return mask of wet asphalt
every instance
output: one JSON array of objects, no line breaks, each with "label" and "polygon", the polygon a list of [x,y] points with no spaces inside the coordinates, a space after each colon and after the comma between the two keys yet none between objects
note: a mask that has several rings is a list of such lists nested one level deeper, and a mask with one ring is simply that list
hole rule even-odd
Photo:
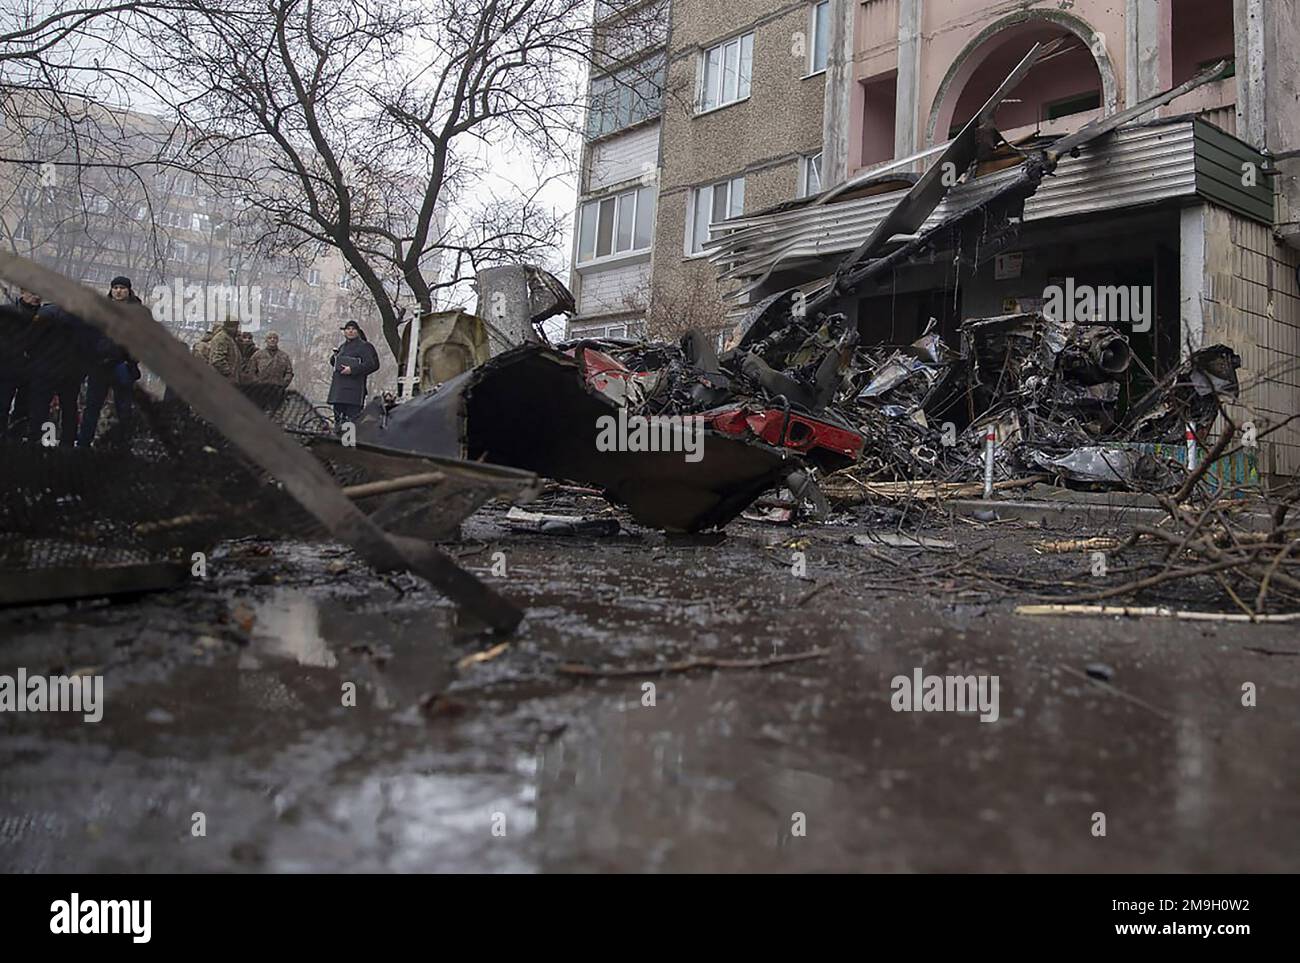
[{"label": "wet asphalt", "polygon": [[[508,531],[500,509],[475,515],[450,552],[529,612],[523,627],[504,641],[478,635],[441,598],[409,576],[379,578],[339,546],[294,543],[228,544],[190,588],[136,600],[0,610],[0,674],[80,672],[104,677],[104,716],[97,724],[70,713],[0,713],[0,869],[7,872],[948,871],[1292,871],[1300,865],[1300,641],[1294,626],[1212,625],[1159,620],[1024,617],[1011,613],[1015,598],[991,582],[951,577],[955,561],[972,558],[1059,588],[1087,559],[1038,555],[1032,546],[1045,533],[1020,523],[935,522],[925,532],[954,546],[854,545],[851,536],[880,529],[866,516],[794,528],[739,521],[722,538],[676,539],[630,526],[617,537],[553,537]],[[998,677],[997,720],[981,721],[980,712],[895,711],[895,678],[920,675]],[[659,671],[692,658],[756,662],[821,651],[814,659],[739,667]]]}]

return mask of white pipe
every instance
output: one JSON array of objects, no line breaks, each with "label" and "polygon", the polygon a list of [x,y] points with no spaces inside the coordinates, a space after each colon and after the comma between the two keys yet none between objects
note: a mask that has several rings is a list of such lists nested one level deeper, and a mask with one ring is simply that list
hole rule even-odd
[{"label": "white pipe", "polygon": [[[399,380],[399,397],[413,397],[416,393],[416,377],[415,373],[422,319],[417,312],[410,322],[409,333],[409,346],[405,369],[404,377]],[[403,395],[402,388],[403,381],[406,387],[406,391]]]},{"label": "white pipe", "polygon": [[985,500],[991,500],[993,495],[994,456],[996,441],[996,432],[994,427],[990,426],[985,437],[986,446],[985,453],[984,496]]}]

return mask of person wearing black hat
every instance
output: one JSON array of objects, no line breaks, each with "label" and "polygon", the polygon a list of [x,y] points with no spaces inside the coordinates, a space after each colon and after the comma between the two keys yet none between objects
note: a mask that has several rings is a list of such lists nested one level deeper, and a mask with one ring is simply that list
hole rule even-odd
[{"label": "person wearing black hat", "polygon": [[368,377],[379,369],[380,363],[376,350],[368,341],[360,326],[354,321],[348,321],[342,328],[346,340],[331,353],[330,362],[332,377],[327,401],[334,407],[336,431],[342,432],[344,423],[352,421],[360,414],[366,398]]},{"label": "person wearing black hat", "polygon": [[[96,342],[93,362],[88,376],[84,411],[77,437],[77,447],[89,447],[94,441],[103,407],[111,388],[118,420],[128,432],[133,414],[133,385],[142,377],[139,365],[122,347],[102,334]],[[108,295],[109,299],[121,303],[141,303],[141,299],[133,293],[131,280],[123,275],[112,279]]]}]

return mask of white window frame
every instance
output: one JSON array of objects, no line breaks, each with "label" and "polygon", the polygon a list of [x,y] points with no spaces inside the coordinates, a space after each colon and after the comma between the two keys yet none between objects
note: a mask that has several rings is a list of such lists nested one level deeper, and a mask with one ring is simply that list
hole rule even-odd
[{"label": "white window frame", "polygon": [[[750,32],[731,37],[702,51],[697,65],[696,114],[705,114],[747,100],[751,96],[754,32]],[[736,88],[733,94],[727,95],[728,57],[734,51],[736,62]],[[710,58],[713,54],[717,55],[716,83],[712,83],[708,75]],[[746,51],[748,51],[748,73],[744,69],[746,65]],[[707,87],[716,87],[710,92]]]},{"label": "white window frame", "polygon": [[[575,260],[580,267],[605,263],[642,254],[652,249],[654,236],[654,205],[657,199],[657,188],[652,185],[644,185],[627,190],[606,194],[583,203],[579,208],[575,244]],[[599,246],[599,206],[606,201],[613,205],[610,233],[610,252],[603,255],[597,253]],[[624,220],[622,213],[625,209],[623,200],[631,196],[631,247],[618,250],[618,239]],[[650,231],[643,247],[637,247],[636,227],[642,203],[650,206],[649,217]],[[582,250],[584,221],[588,211],[594,212],[591,216],[597,219],[592,238],[592,251],[590,256],[584,257]]]},{"label": "white window frame", "polygon": [[830,7],[829,0],[822,0],[810,4],[809,15],[807,78],[826,72],[827,64],[817,65],[817,51],[819,42],[818,19],[818,11],[825,8],[827,12],[826,29],[826,59],[829,60],[830,21]]},{"label": "white window frame", "polygon": [[[821,170],[823,151],[819,151],[810,155],[804,155],[800,158],[799,197],[808,197],[822,192],[822,177]],[[811,176],[815,172],[817,181],[815,187],[811,182]]]},{"label": "white window frame", "polygon": [[172,241],[171,260],[182,263],[188,262],[190,256],[189,245],[183,241]]},{"label": "white window frame", "polygon": [[306,281],[309,286],[316,287],[320,285],[320,273],[319,269],[312,268],[307,270],[306,275]]},{"label": "white window frame", "polygon": [[624,320],[592,325],[582,325],[565,339],[569,340],[617,338],[625,338],[633,336],[629,334],[633,326],[638,324],[638,321],[628,321]]},{"label": "white window frame", "polygon": [[588,86],[588,104],[584,135],[588,141],[608,136],[661,115],[666,73],[666,58],[663,52],[656,52],[627,67],[592,79]]},{"label": "white window frame", "polygon": [[708,237],[712,236],[712,225],[719,222],[712,219],[715,192],[720,188],[727,188],[727,220],[743,214],[745,190],[745,177],[741,175],[693,189],[687,193],[687,222],[684,240],[684,253],[687,258],[707,256],[702,243],[698,249],[695,245],[697,229],[698,211],[702,208],[710,212]]},{"label": "white window frame", "polygon": [[344,270],[339,276],[337,281],[338,287],[342,290],[350,290],[352,281],[352,277],[348,270]]}]

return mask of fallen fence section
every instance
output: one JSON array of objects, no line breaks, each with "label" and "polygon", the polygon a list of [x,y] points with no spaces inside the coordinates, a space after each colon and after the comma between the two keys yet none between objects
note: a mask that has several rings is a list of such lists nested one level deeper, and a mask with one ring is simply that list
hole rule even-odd
[{"label": "fallen fence section", "polygon": [[[162,378],[184,405],[163,401],[155,413],[180,418],[191,412],[210,428],[219,445],[199,445],[198,454],[223,465],[242,462],[267,482],[254,490],[258,495],[277,490],[333,537],[349,544],[379,570],[409,570],[424,578],[485,625],[500,631],[513,630],[524,613],[432,546],[408,538],[392,537],[348,497],[326,465],[274,423],[263,405],[233,385],[159,325],[142,305],[120,305],[30,260],[0,252],[0,277],[37,293],[98,329]],[[166,428],[130,445],[132,454],[124,462],[143,472],[151,463],[194,476],[194,466],[183,464],[185,437],[167,436]],[[68,500],[44,499],[38,476],[5,488],[19,491],[27,503],[26,522],[51,514],[44,524],[56,524],[59,513],[68,511]],[[75,460],[94,451],[46,449],[32,446],[24,450],[39,457],[60,459],[71,473],[78,471]],[[115,475],[106,475],[96,481],[83,478],[83,509],[92,506],[95,492],[118,487]],[[239,510],[222,516],[218,503],[217,516],[233,520],[228,530],[235,531]],[[19,551],[10,536],[4,554],[11,558]],[[162,443],[163,452],[145,450],[150,440]],[[230,493],[217,492],[216,501],[231,503]],[[172,517],[203,512],[174,512]],[[21,549],[30,556],[33,546]]]}]

